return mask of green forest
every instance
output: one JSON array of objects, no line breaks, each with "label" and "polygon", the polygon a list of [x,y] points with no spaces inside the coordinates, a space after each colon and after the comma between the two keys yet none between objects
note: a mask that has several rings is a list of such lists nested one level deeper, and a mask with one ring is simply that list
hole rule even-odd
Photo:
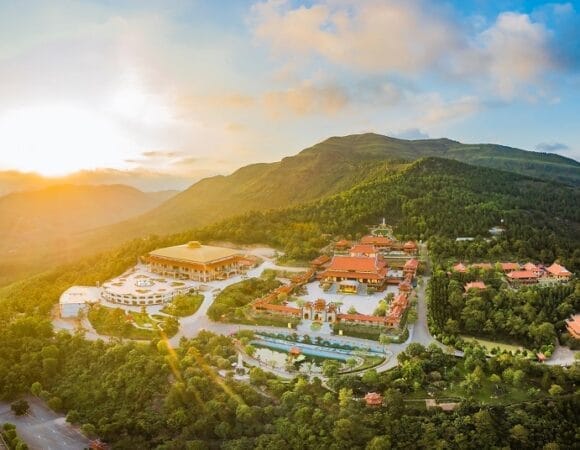
[{"label": "green forest", "polygon": [[[204,332],[194,339],[183,341],[171,351],[164,340],[148,344],[91,342],[65,333],[54,334],[47,322],[26,318],[15,322],[3,337],[4,344],[0,350],[0,386],[3,398],[12,399],[19,393],[29,392],[45,400],[54,410],[66,412],[68,421],[79,425],[86,434],[100,437],[117,449],[253,449],[290,448],[294,449],[483,448],[499,447],[564,449],[572,447],[576,441],[577,413],[580,399],[574,388],[580,374],[577,366],[566,369],[535,364],[521,358],[505,355],[489,358],[477,347],[466,349],[466,357],[462,360],[446,354],[436,346],[427,348],[415,343],[398,357],[399,367],[388,372],[331,377],[326,388],[317,379],[310,383],[300,377],[290,382],[278,380],[258,368],[250,369],[250,383],[240,383],[217,374],[218,369],[229,369],[236,356],[231,338]],[[463,397],[455,411],[445,412],[427,409],[413,398],[423,397],[427,392],[445,401],[457,401]],[[366,392],[384,392],[384,406],[368,408],[362,399]],[[486,405],[480,404],[480,397],[490,395],[496,399]]]},{"label": "green forest", "polygon": [[[457,344],[459,334],[465,334],[487,338],[497,341],[514,342],[537,352],[544,352],[547,356],[551,355],[557,337],[564,344],[571,343],[566,331],[565,320],[580,308],[580,283],[565,285],[524,287],[517,290],[509,289],[498,274],[492,270],[464,273],[437,271],[433,274],[428,287],[429,315],[432,332],[441,337],[444,343]],[[486,283],[487,289],[464,291],[465,283],[481,278]]]},{"label": "green forest", "polygon": [[[449,160],[429,158],[415,162],[395,172],[379,172],[350,190],[326,199],[279,211],[253,212],[201,229],[196,235],[201,239],[233,240],[240,243],[265,243],[283,249],[289,259],[307,260],[317,255],[319,248],[328,242],[328,236],[356,237],[366,232],[368,225],[377,223],[384,217],[393,225],[398,236],[403,240],[408,238],[434,241],[431,252],[436,261],[448,258],[463,258],[472,255],[478,258],[497,258],[509,255],[513,257],[551,262],[557,258],[573,271],[580,267],[580,191],[575,188],[531,179],[511,173],[472,166]],[[502,220],[507,229],[506,234],[482,246],[483,238],[489,236],[488,229],[500,224]],[[455,238],[464,236],[481,237],[468,245],[455,245]]]},{"label": "green forest", "polygon": [[[273,379],[259,369],[252,369],[250,385],[218,376],[217,371],[230,369],[235,357],[232,339],[203,332],[193,340],[182,340],[178,347],[170,350],[164,341],[153,340],[150,344],[92,342],[52,330],[49,316],[61,293],[72,285],[93,285],[120,274],[150,250],[193,240],[268,244],[286,252],[287,259],[304,260],[317,256],[321,248],[338,237],[356,238],[384,216],[400,238],[426,239],[436,263],[466,258],[496,261],[504,257],[549,262],[556,259],[573,271],[580,269],[579,191],[575,188],[448,160],[431,158],[401,166],[396,173],[377,171],[355,187],[332,197],[281,210],[249,213],[207,227],[165,237],[153,236],[134,240],[114,250],[61,267],[0,289],[0,330],[4,339],[0,351],[0,397],[11,400],[29,392],[46,400],[53,409],[63,412],[89,435],[99,436],[119,449],[142,449],[365,448],[570,448],[576,441],[578,364],[568,369],[535,364],[524,358],[499,355],[487,359],[481,350],[466,350],[466,359],[458,360],[435,349],[410,347],[399,360],[400,366],[386,373],[345,376],[329,380],[328,386],[298,378],[290,383]],[[462,280],[437,271],[430,286],[433,327],[448,338],[463,333],[506,337],[536,350],[549,345],[551,337],[563,335],[563,318],[579,305],[577,287],[559,287],[506,292],[492,274],[486,281],[492,286],[488,293],[462,295]],[[260,286],[238,287],[235,296],[224,290],[213,308],[214,317],[232,314],[258,292],[267,293],[274,285],[259,279]],[[457,399],[460,408],[448,413],[422,408],[411,400],[431,395]],[[365,406],[361,398],[370,391],[385,393],[385,406],[376,409]],[[487,230],[503,220],[507,231],[500,238],[486,241]],[[457,244],[456,236],[475,236],[477,240]],[[482,395],[498,400],[484,404]]]}]

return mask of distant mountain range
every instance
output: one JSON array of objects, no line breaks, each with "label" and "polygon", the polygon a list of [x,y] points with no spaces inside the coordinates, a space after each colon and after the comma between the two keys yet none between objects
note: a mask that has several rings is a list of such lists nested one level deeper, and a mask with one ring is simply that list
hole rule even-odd
[{"label": "distant mountain range", "polygon": [[435,139],[410,141],[369,133],[342,137],[333,137],[275,163],[248,165],[227,176],[217,176],[201,180],[149,213],[113,227],[115,234],[128,237],[138,236],[144,233],[169,233],[205,225],[246,211],[278,208],[319,198],[338,192],[352,186],[375,171],[384,170],[401,162],[432,156],[453,159],[475,165],[510,171],[546,180],[580,186],[580,162],[554,154],[538,153],[490,144],[468,145],[447,139]]},{"label": "distant mountain range", "polygon": [[7,256],[0,264],[0,283],[3,278],[10,279],[11,275],[21,272],[25,272],[27,268],[36,266],[38,258],[58,254],[61,261],[75,258],[75,253],[69,249],[78,247],[75,241],[78,233],[118,222],[142,213],[155,207],[175,195],[174,191],[145,193],[134,188],[122,185],[83,186],[71,185],[60,185],[37,190],[13,193],[0,197],[0,252]]},{"label": "distant mountain range", "polygon": [[[67,208],[53,216],[57,221],[49,222],[52,233],[62,226],[66,231],[66,245],[56,244],[52,238],[54,234],[47,233],[41,247],[37,248],[30,244],[30,261],[34,259],[33,249],[45,259],[34,262],[38,267],[70,260],[75,256],[85,255],[114,246],[132,238],[152,234],[165,235],[204,226],[247,212],[284,208],[323,198],[343,192],[364,181],[397,170],[400,166],[421,158],[434,157],[457,160],[473,165],[514,172],[558,185],[567,185],[574,189],[580,187],[580,162],[554,154],[537,153],[493,144],[466,145],[449,139],[405,140],[369,133],[342,137],[333,137],[278,162],[248,165],[227,176],[215,176],[201,180],[182,192],[161,203],[132,201],[128,203],[143,204],[143,209],[122,206],[126,203],[119,199],[118,215],[109,214],[98,220],[94,217],[80,224],[78,216],[91,213],[80,208],[70,216],[66,211],[74,211],[76,207]],[[69,221],[76,226],[64,227]],[[0,225],[0,231],[5,229],[6,225]]]},{"label": "distant mountain range", "polygon": [[139,169],[129,170],[121,170],[106,168],[91,170],[83,170],[62,176],[43,176],[33,172],[22,172],[14,170],[0,170],[0,197],[12,193],[43,189],[48,187],[69,184],[82,186],[87,185],[114,185],[118,184],[130,186],[146,192],[153,192],[169,190],[182,190],[190,186],[196,178]]}]

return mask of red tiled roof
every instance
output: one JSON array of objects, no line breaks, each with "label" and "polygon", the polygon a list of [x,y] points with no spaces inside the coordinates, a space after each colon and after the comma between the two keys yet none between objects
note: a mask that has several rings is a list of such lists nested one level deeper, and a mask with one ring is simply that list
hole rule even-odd
[{"label": "red tiled roof", "polygon": [[572,275],[570,271],[569,271],[564,267],[556,263],[554,263],[546,269],[549,273],[555,276],[570,276]]},{"label": "red tiled roof", "polygon": [[300,309],[292,307],[282,305],[278,305],[269,303],[258,303],[254,305],[256,309],[262,309],[280,312],[285,312],[291,314],[299,315],[300,313]]},{"label": "red tiled roof", "polygon": [[416,249],[417,247],[416,243],[413,241],[408,241],[404,244],[403,248],[406,249]]},{"label": "red tiled roof", "polygon": [[369,235],[362,237],[360,241],[361,244],[380,245],[388,245],[392,244],[392,240],[384,236],[376,236]]},{"label": "red tiled roof", "polygon": [[507,274],[508,277],[512,279],[530,279],[537,278],[537,274],[531,271],[525,270],[517,270],[511,272]]},{"label": "red tiled roof", "polygon": [[321,255],[311,261],[310,264],[315,265],[322,265],[328,262],[331,258],[327,255]]},{"label": "red tiled roof", "polygon": [[341,320],[352,321],[358,321],[379,322],[386,322],[386,318],[385,317],[375,316],[360,314],[340,314],[336,316]]},{"label": "red tiled roof", "polygon": [[328,270],[331,271],[348,271],[371,272],[377,272],[378,269],[377,264],[377,258],[371,257],[362,257],[340,256],[334,256]]},{"label": "red tiled roof", "polygon": [[538,267],[532,263],[531,262],[527,262],[523,267],[524,270],[531,271],[537,271],[538,269]]},{"label": "red tiled roof", "polygon": [[502,263],[500,264],[503,271],[509,271],[518,270],[520,269],[520,265],[517,263],[509,262],[505,262],[507,263]]},{"label": "red tiled roof", "polygon": [[335,246],[338,247],[346,247],[350,246],[350,241],[343,239],[335,243]]},{"label": "red tiled roof", "polygon": [[354,246],[350,249],[350,253],[364,253],[369,254],[376,253],[376,249],[374,245],[368,244],[358,244]]},{"label": "red tiled roof", "polygon": [[462,263],[459,263],[453,266],[453,271],[458,272],[466,272],[467,270],[466,266]]},{"label": "red tiled roof", "polygon": [[367,405],[381,405],[383,401],[383,398],[381,394],[374,392],[370,392],[365,395],[364,399]]},{"label": "red tiled roof", "polygon": [[419,262],[418,260],[413,258],[414,259],[410,259],[407,261],[406,262],[404,266],[405,269],[410,269],[414,270],[418,268]]},{"label": "red tiled roof", "polygon": [[568,330],[574,337],[578,339],[580,336],[580,314],[575,314],[572,318],[567,320],[566,322],[566,326]]},{"label": "red tiled roof", "polygon": [[470,282],[465,285],[465,290],[466,292],[470,290],[471,289],[478,289],[483,290],[487,288],[484,282],[480,281],[476,281],[474,282]]},{"label": "red tiled roof", "polygon": [[404,281],[400,283],[398,287],[400,291],[409,291],[412,289],[412,285],[408,281]]}]

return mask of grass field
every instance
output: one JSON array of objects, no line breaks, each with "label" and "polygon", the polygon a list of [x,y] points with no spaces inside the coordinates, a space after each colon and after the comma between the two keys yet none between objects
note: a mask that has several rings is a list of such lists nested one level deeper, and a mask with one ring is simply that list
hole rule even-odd
[{"label": "grass field", "polygon": [[[520,350],[520,352],[526,350],[524,347],[515,345],[498,342],[491,341],[473,337],[465,335],[461,335],[462,339],[467,342],[471,342],[475,341],[486,349],[489,354],[491,354],[491,350],[496,347],[500,352],[504,351],[509,352],[516,353],[516,351]],[[529,349],[527,353],[531,353]]]}]

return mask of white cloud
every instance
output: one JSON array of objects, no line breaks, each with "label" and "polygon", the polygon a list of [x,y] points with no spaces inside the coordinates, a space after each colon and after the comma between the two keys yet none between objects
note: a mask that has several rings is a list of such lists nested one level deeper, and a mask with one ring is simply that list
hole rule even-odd
[{"label": "white cloud", "polygon": [[527,14],[504,13],[499,15],[495,23],[481,34],[480,38],[482,45],[481,53],[483,69],[487,69],[497,91],[503,97],[513,97],[521,88],[521,84],[533,83],[539,79],[540,75],[555,67],[549,48],[549,34],[544,25],[532,22]]},{"label": "white cloud", "polygon": [[434,125],[443,122],[448,122],[463,119],[477,112],[482,106],[478,98],[471,96],[466,96],[450,101],[444,101],[436,95],[432,97],[431,102],[425,105],[425,112],[419,122],[426,125]]},{"label": "white cloud", "polygon": [[379,72],[394,70],[404,72],[413,72],[424,69],[435,63],[451,48],[457,45],[457,37],[453,27],[449,27],[448,20],[432,8],[428,11],[421,2],[391,1],[387,3],[380,1],[352,2],[342,1],[323,1],[309,7],[301,6],[293,8],[288,1],[272,0],[254,5],[251,21],[255,37],[267,43],[277,53],[307,58],[321,56],[334,63],[354,71]]},{"label": "white cloud", "polygon": [[[489,27],[481,20],[461,22],[439,6],[419,0],[399,1],[387,1],[322,0],[310,6],[293,6],[289,1],[271,0],[253,6],[251,22],[255,38],[269,47],[278,58],[302,61],[303,66],[319,65],[319,59],[350,73],[381,74],[397,73],[411,78],[429,73],[451,78],[477,86],[488,86],[489,93],[505,99],[514,97],[535,98],[530,92],[530,86],[540,83],[542,76],[557,67],[551,54],[550,33],[544,24],[534,21],[529,15],[511,12],[501,13]],[[564,4],[559,10],[568,11],[568,7]]]}]

